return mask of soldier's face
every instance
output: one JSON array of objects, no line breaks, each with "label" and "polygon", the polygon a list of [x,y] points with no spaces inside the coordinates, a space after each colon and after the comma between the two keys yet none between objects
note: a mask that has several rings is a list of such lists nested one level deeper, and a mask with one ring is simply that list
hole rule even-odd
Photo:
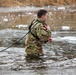
[{"label": "soldier's face", "polygon": [[42,16],[43,21],[47,21],[46,20],[48,16],[47,12],[46,14]]}]

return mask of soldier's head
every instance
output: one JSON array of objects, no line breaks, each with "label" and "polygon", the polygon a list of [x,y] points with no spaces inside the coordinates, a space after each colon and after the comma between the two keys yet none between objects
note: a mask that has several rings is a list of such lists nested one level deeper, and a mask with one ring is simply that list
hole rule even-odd
[{"label": "soldier's head", "polygon": [[48,15],[47,16],[47,11],[43,9],[42,9],[38,11],[37,16],[39,18],[44,21],[46,20]]}]

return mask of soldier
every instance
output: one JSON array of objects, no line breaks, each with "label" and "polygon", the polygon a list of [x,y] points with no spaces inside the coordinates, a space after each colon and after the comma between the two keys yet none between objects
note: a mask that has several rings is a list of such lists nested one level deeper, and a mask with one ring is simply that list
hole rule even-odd
[{"label": "soldier", "polygon": [[50,28],[45,22],[47,18],[48,15],[46,10],[42,9],[38,11],[37,15],[37,19],[36,19],[32,21],[30,26],[29,27],[29,32],[26,37],[25,43],[26,53],[28,57],[38,57],[42,55],[43,55],[42,44],[43,44],[49,41],[51,42],[51,38],[50,37],[51,35]]}]

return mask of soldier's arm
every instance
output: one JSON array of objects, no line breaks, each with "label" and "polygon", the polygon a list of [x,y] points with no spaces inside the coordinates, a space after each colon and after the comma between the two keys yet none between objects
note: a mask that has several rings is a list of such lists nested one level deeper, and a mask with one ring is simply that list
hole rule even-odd
[{"label": "soldier's arm", "polygon": [[45,28],[44,26],[40,24],[41,25],[38,25],[36,30],[37,36],[41,39],[39,40],[44,42],[49,40],[48,39],[51,37],[51,33],[50,30]]}]

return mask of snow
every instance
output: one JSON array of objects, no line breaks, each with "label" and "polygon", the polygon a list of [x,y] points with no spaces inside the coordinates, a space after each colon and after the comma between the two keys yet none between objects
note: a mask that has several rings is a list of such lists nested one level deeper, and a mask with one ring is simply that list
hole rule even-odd
[{"label": "snow", "polygon": [[64,37],[61,39],[64,40],[68,42],[69,43],[71,43],[76,44],[76,37],[68,36]]},{"label": "snow", "polygon": [[63,10],[67,9],[63,6],[64,7],[58,7],[58,10]]},{"label": "snow", "polygon": [[3,19],[4,22],[8,22],[8,19],[6,18]]},{"label": "snow", "polygon": [[[72,37],[72,35],[70,36],[69,37],[67,32],[66,30],[63,34],[63,32],[55,32],[57,31],[53,32],[52,33],[52,41],[58,41],[62,42],[65,41],[69,43],[76,44],[76,36],[73,35]],[[1,30],[0,33],[0,38],[5,38],[10,37],[8,38],[16,37],[20,38],[25,35],[28,31],[26,30],[18,30],[8,29],[4,29],[6,30]],[[16,26],[20,28],[27,27],[27,25],[23,25],[19,24],[21,25]],[[61,37],[59,34],[61,33],[63,36],[64,33],[66,34],[68,35]],[[69,34],[73,34],[73,32],[69,32]],[[75,32],[74,33],[75,35]]]},{"label": "snow", "polygon": [[29,26],[27,25],[20,24],[15,26],[18,28],[25,28]]},{"label": "snow", "polygon": [[69,43],[76,44],[76,37],[72,36],[66,36],[62,37],[52,38],[53,41],[59,41],[64,42],[64,41]]},{"label": "snow", "polygon": [[70,30],[70,27],[68,26],[62,26],[62,30]]},{"label": "snow", "polygon": [[[8,7],[2,8],[4,7],[0,8],[0,13],[4,13],[3,12],[5,13],[6,12],[19,12],[32,11],[36,11],[42,8],[38,7],[30,6],[22,7],[18,7],[20,6],[16,7]],[[5,11],[5,10],[6,10],[7,11]]]}]

